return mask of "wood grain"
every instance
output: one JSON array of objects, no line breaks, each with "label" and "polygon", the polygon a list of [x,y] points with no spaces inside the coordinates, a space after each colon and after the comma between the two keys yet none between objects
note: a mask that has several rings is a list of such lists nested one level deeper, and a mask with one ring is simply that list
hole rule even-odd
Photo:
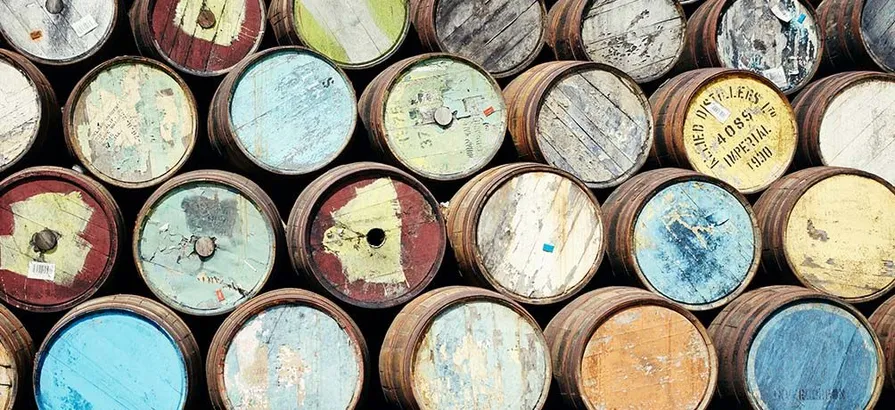
[{"label": "wood grain", "polygon": [[889,387],[895,387],[895,355],[895,297],[891,297],[878,307],[868,319],[873,329],[878,336],[886,362],[886,379]]},{"label": "wood grain", "polygon": [[[11,410],[27,406],[21,403],[29,402],[27,398],[21,398],[29,396],[28,388],[32,368],[35,349],[31,336],[17,317],[5,307],[0,307],[0,409]],[[18,407],[13,407],[18,403]]]},{"label": "wood grain", "polygon": [[[276,213],[274,204],[257,185],[244,177],[220,171],[195,171],[178,176],[164,185],[146,202],[137,219],[133,243],[136,267],[152,292],[162,301],[176,310],[195,315],[216,315],[228,312],[257,294],[265,284],[273,269],[282,222]],[[209,256],[203,256],[198,245],[204,240],[212,243]]]},{"label": "wood grain", "polygon": [[4,59],[0,59],[0,112],[4,113],[0,121],[0,169],[6,169],[24,156],[37,138],[42,119],[42,103],[39,92],[34,83],[23,70]]},{"label": "wood grain", "polygon": [[185,163],[195,143],[197,131],[197,112],[195,100],[183,81],[169,69],[152,60],[133,57],[120,57],[104,63],[90,72],[76,87],[66,104],[64,116],[65,120],[66,142],[75,155],[93,175],[107,183],[126,188],[140,188],[155,185],[172,176]]},{"label": "wood grain", "polygon": [[581,37],[585,52],[591,61],[602,63],[615,67],[626,73],[639,82],[646,82],[656,79],[671,70],[683,49],[686,20],[682,9],[672,0],[601,0],[589,2],[584,11],[581,29]]},{"label": "wood grain", "polygon": [[865,0],[861,21],[861,33],[868,52],[881,68],[889,72],[895,72],[895,15],[892,11],[895,6],[895,0]]},{"label": "wood grain", "polygon": [[46,11],[46,0],[1,0],[0,5],[0,34],[16,49],[37,62],[54,65],[69,64],[81,61],[95,54],[109,38],[116,24],[118,5],[117,0],[64,0],[62,11],[56,14]]},{"label": "wood grain", "polygon": [[[803,4],[801,0],[773,0],[770,5],[766,0],[734,0],[722,14],[718,36],[718,53],[722,66],[731,68],[746,69],[760,74],[771,80],[783,91],[787,93],[804,85],[810,80],[819,65],[822,48],[822,41],[817,23],[809,7]],[[785,21],[776,14],[780,14],[791,20]]]}]

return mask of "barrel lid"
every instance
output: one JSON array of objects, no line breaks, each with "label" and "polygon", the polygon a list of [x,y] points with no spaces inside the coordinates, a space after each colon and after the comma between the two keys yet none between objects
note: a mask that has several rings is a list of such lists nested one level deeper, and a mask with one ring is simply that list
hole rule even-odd
[{"label": "barrel lid", "polygon": [[[116,302],[117,296],[97,299],[70,312],[53,328],[38,352],[34,372],[34,386],[35,398],[40,408],[159,408],[186,409],[190,385],[191,360],[185,356],[191,352],[184,350],[183,339],[189,338],[194,350],[195,342],[192,337],[174,333],[171,323],[167,323],[159,316],[148,314],[143,309],[164,308],[148,299],[141,298],[133,302]],[[175,319],[181,327],[186,327],[179,319]]]},{"label": "barrel lid", "polygon": [[0,298],[13,306],[32,311],[57,311],[66,309],[90,297],[103,283],[110,273],[117,257],[122,227],[120,211],[108,192],[97,183],[82,175],[66,169],[54,167],[35,167],[18,172],[0,182]]},{"label": "barrel lid", "polygon": [[141,4],[147,14],[152,38],[148,39],[164,60],[181,71],[198,76],[215,76],[228,71],[259,48],[267,25],[264,0],[210,0],[202,1],[180,0],[149,0],[147,4]]},{"label": "barrel lid", "polygon": [[265,284],[273,269],[277,248],[277,240],[282,222],[275,213],[273,205],[260,188],[241,176],[220,171],[194,171],[174,178],[158,189],[145,204],[137,219],[133,240],[133,248],[137,269],[153,293],[167,305],[181,312],[197,315],[216,315],[228,312],[258,293]]},{"label": "barrel lid", "polygon": [[43,114],[44,108],[39,91],[28,70],[10,53],[0,50],[0,113],[4,113],[0,121],[0,171],[4,171],[19,161],[31,149],[41,130],[41,125],[45,118]]},{"label": "barrel lid", "polygon": [[683,144],[688,163],[697,171],[721,179],[746,194],[762,191],[786,172],[795,155],[797,139],[796,121],[792,108],[784,95],[766,79],[744,70],[716,70],[704,78],[690,97],[683,123]]},{"label": "barrel lid", "polygon": [[799,0],[726,0],[717,28],[716,38],[719,62],[724,67],[749,70],[767,78],[786,94],[796,92],[807,84],[815,74],[820,64],[823,45],[823,37],[813,8]]},{"label": "barrel lid", "polygon": [[884,71],[895,72],[895,48],[891,40],[891,28],[895,22],[895,14],[890,10],[895,4],[890,0],[863,0],[863,7],[861,15],[860,33],[869,55]]},{"label": "barrel lid", "polygon": [[227,409],[254,407],[275,408],[354,408],[359,401],[365,378],[368,350],[359,329],[344,311],[323,297],[301,289],[282,289],[263,294],[240,307],[229,316],[216,334],[209,352],[208,373],[210,393],[215,404]]},{"label": "barrel lid", "polygon": [[66,142],[75,155],[94,176],[106,183],[125,188],[142,188],[156,185],[176,173],[187,160],[196,142],[198,116],[195,99],[187,86],[175,72],[155,60],[139,57],[117,57],[96,67],[79,82],[70,96],[64,110]]},{"label": "barrel lid", "polygon": [[357,103],[354,88],[344,72],[322,55],[314,51],[298,47],[279,47],[259,53],[237,69],[239,73],[230,90],[227,114],[228,126],[235,137],[234,143],[243,154],[259,167],[276,174],[299,175],[319,170],[334,160],[347,146],[355,130],[357,115]]},{"label": "barrel lid", "polygon": [[[111,0],[0,0],[0,32],[12,47],[36,62],[51,65],[59,65],[70,64],[84,60],[94,54],[109,38],[117,23],[118,9],[118,1]],[[61,10],[55,11],[60,4]]]},{"label": "barrel lid", "polygon": [[556,302],[572,296],[587,284],[596,272],[604,254],[606,238],[603,229],[602,214],[597,200],[583,184],[567,173],[542,165],[522,168],[489,183],[488,193],[475,211],[474,227],[477,252],[476,263],[481,266],[484,278],[494,287],[513,299],[523,303],[543,304]]},{"label": "barrel lid", "polygon": [[869,326],[860,314],[829,300],[814,300],[807,298],[782,307],[761,323],[751,342],[746,360],[746,387],[750,404],[759,409],[796,408],[810,404],[846,409],[866,409],[873,408],[883,383],[883,360],[879,343]]},{"label": "barrel lid", "polygon": [[693,174],[668,180],[643,198],[633,222],[631,239],[635,260],[634,268],[649,289],[693,310],[705,310],[714,308],[727,302],[744,290],[749,284],[757,269],[761,253],[761,236],[755,216],[748,202],[732,186],[710,177]]},{"label": "barrel lid", "polygon": [[[382,62],[396,52],[406,38],[410,25],[410,0],[379,0],[372,2],[365,0],[284,0],[298,36],[302,43],[326,56],[344,68],[353,69],[369,68]],[[333,10],[341,10],[345,12],[334,13]]]},{"label": "barrel lid", "polygon": [[444,254],[446,239],[444,221],[434,197],[421,183],[402,171],[385,165],[369,163],[357,163],[336,168],[318,178],[312,185],[320,187],[320,191],[302,195],[313,195],[308,203],[300,196],[290,216],[290,246],[294,261],[300,261],[325,290],[338,299],[353,305],[371,308],[383,308],[401,304],[421,293],[432,280],[439,269]]},{"label": "barrel lid", "polygon": [[382,111],[372,114],[382,116],[385,143],[400,164],[417,175],[434,180],[454,180],[464,178],[482,169],[494,158],[504,139],[507,120],[506,106],[499,86],[488,73],[467,59],[445,54],[428,54],[416,58],[389,83]]}]

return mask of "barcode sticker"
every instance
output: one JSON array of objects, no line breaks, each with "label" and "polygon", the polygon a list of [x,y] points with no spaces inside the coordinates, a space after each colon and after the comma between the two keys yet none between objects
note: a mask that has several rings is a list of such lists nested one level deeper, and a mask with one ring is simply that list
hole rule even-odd
[{"label": "barcode sticker", "polygon": [[724,123],[730,116],[730,111],[725,107],[719,103],[714,101],[710,101],[706,108],[712,116],[716,118],[719,122]]},{"label": "barcode sticker", "polygon": [[27,277],[30,279],[36,279],[40,280],[53,281],[55,278],[55,264],[51,263],[46,263],[31,261],[29,264]]},{"label": "barcode sticker", "polygon": [[81,37],[89,33],[98,27],[97,22],[89,15],[88,15],[71,24],[72,27],[78,36]]},{"label": "barcode sticker", "polygon": [[783,22],[787,23],[791,21],[795,16],[795,10],[794,4],[787,3],[787,0],[770,0],[771,3],[770,8],[772,12],[777,18]]}]

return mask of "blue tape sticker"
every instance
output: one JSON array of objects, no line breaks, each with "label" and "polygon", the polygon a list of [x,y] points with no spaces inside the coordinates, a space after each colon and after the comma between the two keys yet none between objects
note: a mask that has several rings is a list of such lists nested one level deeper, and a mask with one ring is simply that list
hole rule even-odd
[{"label": "blue tape sticker", "polygon": [[552,253],[554,251],[555,247],[553,244],[545,243],[542,248],[544,252]]},{"label": "blue tape sticker", "polygon": [[797,22],[802,25],[806,18],[806,14],[800,14],[801,15],[797,18]]}]

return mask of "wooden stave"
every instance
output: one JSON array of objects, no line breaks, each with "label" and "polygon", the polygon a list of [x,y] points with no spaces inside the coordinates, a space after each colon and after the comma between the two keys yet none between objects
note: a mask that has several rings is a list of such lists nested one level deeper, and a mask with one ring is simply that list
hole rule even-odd
[{"label": "wooden stave", "polygon": [[[306,46],[306,42],[301,37],[296,28],[294,8],[294,4],[296,0],[270,0],[268,7],[268,20],[275,39],[277,44],[285,46],[289,45]],[[369,69],[382,63],[394,56],[399,50],[405,41],[409,33],[412,19],[410,0],[406,0],[406,7],[407,11],[403,30],[392,49],[387,52],[376,59],[360,64],[345,64],[333,62],[344,70],[362,70]]]},{"label": "wooden stave", "polygon": [[508,291],[487,272],[477,248],[476,232],[481,213],[487,201],[494,192],[510,180],[526,173],[551,173],[570,180],[589,197],[598,212],[598,218],[605,224],[605,218],[598,201],[591,191],[580,181],[569,173],[547,165],[532,163],[516,163],[496,167],[479,174],[462,187],[460,191],[450,200],[446,214],[446,224],[450,244],[465,281],[470,285],[481,287],[494,291],[518,303],[529,305],[547,305],[557,303],[573,297],[583,290],[596,275],[599,268],[602,264],[607,247],[608,237],[604,229],[601,248],[592,266],[581,282],[560,295],[537,299],[520,296]]},{"label": "wooden stave", "polygon": [[625,278],[628,282],[657,294],[661,294],[643,273],[637,262],[633,251],[634,229],[639,215],[646,203],[663,189],[676,183],[688,181],[700,181],[710,183],[723,189],[738,200],[751,218],[755,242],[752,265],[742,283],[728,295],[711,303],[705,304],[689,304],[676,301],[674,302],[690,311],[705,311],[715,309],[726,305],[743,294],[759,271],[762,249],[762,238],[756,214],[746,197],[730,185],[716,178],[689,170],[674,168],[661,168],[638,174],[615,190],[603,204],[605,232],[615,238],[607,247],[606,254],[614,272]]},{"label": "wooden stave", "polygon": [[849,88],[870,81],[886,81],[895,82],[895,74],[866,71],[855,71],[838,73],[812,83],[801,91],[792,102],[793,108],[799,128],[798,132],[799,140],[796,153],[796,163],[802,167],[825,166],[831,165],[823,157],[820,147],[820,131],[823,120],[830,105],[836,97]]},{"label": "wooden stave", "polygon": [[413,170],[396,156],[389,146],[389,139],[385,129],[385,105],[391,89],[398,81],[400,76],[415,65],[430,59],[439,58],[446,58],[469,66],[484,76],[492,85],[499,95],[503,96],[499,85],[493,76],[477,64],[463,57],[445,53],[426,53],[401,60],[386,68],[373,78],[358,100],[358,113],[368,135],[371,146],[378,156],[387,163],[395,166],[425,181],[446,182],[466,179],[486,168],[494,159],[497,155],[497,150],[491,153],[489,161],[484,165],[476,169],[468,170],[460,174],[453,176],[424,175],[417,171]]},{"label": "wooden stave", "polygon": [[[446,52],[443,44],[439,38],[436,31],[435,14],[438,0],[410,0],[410,18],[417,33],[424,49],[430,52]],[[537,0],[542,11],[542,19],[541,23],[542,27],[540,40],[535,50],[521,63],[511,69],[498,72],[494,72],[487,70],[495,79],[500,79],[514,76],[526,70],[538,57],[545,43],[545,39],[547,30],[547,15],[546,6],[543,0]]]},{"label": "wooden stave", "polygon": [[[106,61],[92,69],[78,81],[62,109],[62,126],[65,137],[65,144],[69,154],[79,162],[90,175],[101,181],[118,188],[135,189],[147,188],[158,185],[177,174],[186,164],[196,146],[198,138],[199,115],[197,103],[192,91],[182,77],[177,74],[174,70],[160,62],[149,58],[134,56],[119,56]],[[187,98],[187,101],[192,108],[193,126],[192,138],[180,161],[165,174],[148,181],[136,183],[115,180],[97,171],[84,156],[73,137],[76,128],[73,124],[74,110],[83,92],[97,76],[105,70],[119,64],[142,64],[151,66],[171,76],[181,87]]]},{"label": "wooden stave", "polygon": [[428,189],[410,174],[388,165],[370,162],[359,162],[339,166],[331,169],[307,185],[297,198],[287,220],[285,231],[289,259],[294,272],[307,279],[312,290],[335,298],[342,302],[355,306],[368,309],[382,309],[397,306],[412,300],[425,291],[439,271],[447,245],[447,233],[442,234],[444,239],[439,245],[439,256],[433,266],[416,288],[393,300],[373,303],[356,300],[340,292],[315,269],[308,251],[308,234],[314,213],[320,200],[340,182],[370,175],[389,175],[400,180],[418,191],[432,207],[436,219],[444,226],[444,219],[437,201]]},{"label": "wooden stave", "polygon": [[[717,34],[720,28],[720,22],[726,10],[735,0],[706,0],[699,4],[695,12],[688,18],[684,50],[681,57],[672,72],[680,73],[701,68],[723,67],[719,54]],[[821,66],[821,62],[826,58],[825,53],[826,48],[824,36],[820,35],[824,27],[818,14],[810,3],[805,0],[794,0],[804,4],[806,10],[812,19],[816,22],[818,34],[818,55],[811,71],[797,84],[785,91],[780,91],[785,95],[794,95],[808,85],[817,74]],[[780,88],[773,84],[774,89]]]},{"label": "wooden stave", "polygon": [[16,374],[16,379],[10,388],[10,406],[3,410],[11,410],[15,408],[16,398],[20,390],[26,390],[30,381],[30,374],[32,370],[33,360],[35,353],[35,347],[32,339],[28,331],[15,315],[8,309],[0,304],[0,342],[11,354],[13,360],[12,367],[13,374]]},{"label": "wooden stave", "polygon": [[361,361],[357,364],[361,370],[359,374],[360,379],[352,404],[347,409],[353,409],[357,406],[364,394],[364,387],[369,384],[370,374],[370,353],[364,336],[351,316],[336,304],[323,296],[306,290],[295,288],[283,288],[257,295],[236,309],[224,319],[212,338],[205,363],[205,373],[208,393],[214,409],[233,409],[225,393],[224,382],[224,364],[227,351],[234,337],[246,322],[266,309],[286,304],[300,304],[319,310],[333,318],[357,345],[361,355]]},{"label": "wooden stave", "polygon": [[554,368],[554,376],[564,403],[574,409],[581,410],[593,410],[584,397],[581,376],[582,359],[591,335],[608,319],[625,309],[637,306],[651,305],[666,308],[681,315],[694,325],[706,343],[708,349],[711,372],[708,387],[697,409],[704,410],[710,405],[719,379],[719,354],[715,353],[714,343],[708,332],[695,315],[681,305],[642,289],[620,286],[610,286],[585,293],[572,301],[556,314],[545,329],[545,336],[550,347],[551,358]]},{"label": "wooden stave", "polygon": [[[762,236],[761,270],[765,276],[773,275],[778,281],[788,285],[796,285],[805,287],[815,292],[827,294],[815,286],[806,278],[801,277],[794,268],[795,264],[790,260],[785,251],[786,229],[790,213],[802,196],[813,186],[829,178],[840,175],[851,175],[871,179],[887,188],[895,195],[895,186],[875,175],[864,171],[848,168],[823,166],[808,168],[784,176],[769,187],[754,204],[753,209],[757,218]],[[852,304],[868,302],[881,298],[895,288],[895,280],[892,280],[886,287],[866,296],[854,298],[848,298],[832,295]]]},{"label": "wooden stave", "polygon": [[35,356],[35,364],[32,381],[35,387],[35,399],[38,393],[37,387],[40,370],[38,364],[48,349],[55,336],[68,325],[80,318],[87,315],[105,310],[123,310],[144,318],[162,329],[170,336],[183,358],[186,371],[187,385],[185,392],[187,396],[184,406],[181,410],[190,409],[191,404],[196,401],[196,394],[192,391],[198,386],[202,360],[198,345],[188,325],[171,310],[159,303],[147,298],[135,295],[123,294],[118,294],[90,300],[75,307],[69,311],[50,329]]},{"label": "wooden stave", "polygon": [[895,297],[891,297],[880,305],[872,314],[868,319],[869,322],[879,338],[883,353],[886,360],[886,377],[889,389],[895,389]]},{"label": "wooden stave", "polygon": [[[720,399],[735,402],[741,406],[757,409],[759,408],[751,399],[745,378],[747,361],[753,339],[766,321],[778,311],[800,302],[812,301],[830,304],[845,310],[866,328],[875,342],[878,355],[878,366],[881,371],[885,364],[880,343],[869,321],[855,308],[837,298],[829,296],[799,286],[777,285],[759,288],[746,293],[724,308],[709,325],[708,332],[714,343],[719,357],[719,380],[717,394]],[[883,380],[880,376],[866,410],[873,409],[882,392]]]},{"label": "wooden stave", "polygon": [[140,260],[139,246],[142,228],[153,208],[164,196],[182,187],[192,183],[202,182],[219,184],[233,189],[248,199],[257,206],[265,217],[273,233],[274,247],[271,257],[270,266],[264,277],[252,291],[252,297],[246,298],[243,304],[258,295],[273,274],[284,237],[284,225],[275,204],[261,187],[251,180],[238,174],[217,170],[208,169],[187,172],[176,176],[163,184],[151,194],[139,211],[133,228],[131,245],[132,257],[137,272],[148,288],[156,298],[170,308],[181,313],[197,316],[215,316],[224,315],[239,307],[239,305],[224,310],[212,311],[197,310],[183,306],[173,306],[166,303],[167,297],[162,295],[149,280]]},{"label": "wooden stave", "polygon": [[45,75],[23,55],[2,49],[0,49],[0,59],[20,70],[32,83],[37,93],[40,107],[40,118],[39,125],[27,148],[20,156],[4,166],[0,166],[0,174],[15,169],[22,165],[34,162],[40,155],[51,134],[61,126],[61,110],[54,89]]},{"label": "wooden stave", "polygon": [[116,201],[110,192],[100,183],[78,172],[63,168],[52,166],[38,166],[25,169],[7,177],[0,182],[0,192],[16,184],[34,178],[43,178],[47,177],[60,178],[79,187],[92,196],[103,209],[106,214],[111,216],[108,223],[114,226],[115,231],[110,237],[110,255],[108,255],[106,265],[94,284],[78,297],[64,303],[50,306],[34,304],[14,299],[0,291],[0,300],[14,307],[32,312],[45,313],[62,311],[82,304],[93,296],[105,283],[120,264],[120,255],[124,248],[123,241],[125,237],[125,224],[122,213]]},{"label": "wooden stave", "polygon": [[[265,58],[282,51],[298,51],[316,56],[333,67],[341,76],[348,86],[356,105],[357,99],[353,84],[343,69],[338,65],[314,50],[301,46],[277,46],[252,54],[233,68],[223,79],[213,94],[211,101],[206,123],[208,139],[214,151],[220,156],[239,169],[253,175],[267,175],[272,174],[279,177],[294,177],[312,174],[328,167],[333,162],[304,173],[286,171],[274,168],[253,159],[239,141],[231,121],[230,108],[231,100],[240,80],[255,63],[259,62]],[[357,122],[357,116],[355,116],[350,132],[345,136],[345,143],[336,157],[344,153],[353,137]]]},{"label": "wooden stave", "polygon": [[[397,315],[386,333],[379,355],[379,376],[382,390],[388,403],[398,408],[410,410],[421,410],[413,391],[413,380],[412,376],[413,362],[417,349],[429,327],[438,315],[449,307],[467,302],[485,301],[502,305],[512,310],[539,331],[541,328],[531,315],[522,307],[508,298],[495,292],[478,288],[462,286],[450,286],[433,290],[419,296],[406,305]],[[551,382],[550,374],[552,369],[549,354],[546,358],[548,373],[539,403],[533,409],[537,410],[544,408]],[[546,339],[542,340],[547,347]]]},{"label": "wooden stave", "polygon": [[818,20],[821,24],[824,40],[823,68],[828,71],[836,72],[848,69],[854,69],[876,71],[888,71],[878,61],[868,49],[863,37],[862,24],[862,17],[865,0],[823,0],[817,7]]},{"label": "wooden stave", "polygon": [[[543,163],[547,161],[540,148],[538,140],[538,120],[542,106],[541,103],[549,91],[564,77],[579,71],[590,70],[600,70],[610,73],[633,88],[641,100],[650,122],[649,141],[648,145],[652,148],[655,137],[655,119],[650,101],[632,78],[620,70],[605,64],[583,61],[554,61],[537,65],[519,75],[504,88],[503,95],[507,105],[508,118],[507,127],[514,146],[521,160]],[[638,173],[648,160],[650,150],[644,150],[633,167],[623,174],[605,183],[586,183],[590,189],[609,189],[617,186]]]}]

